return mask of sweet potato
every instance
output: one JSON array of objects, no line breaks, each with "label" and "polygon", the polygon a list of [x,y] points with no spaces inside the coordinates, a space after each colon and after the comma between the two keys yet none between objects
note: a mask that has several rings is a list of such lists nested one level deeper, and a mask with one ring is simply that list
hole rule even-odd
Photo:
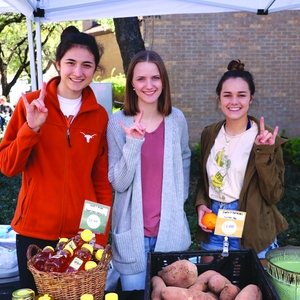
[{"label": "sweet potato", "polygon": [[157,276],[155,276],[151,278],[152,291],[151,296],[151,300],[162,300],[162,298],[161,293],[162,289],[166,287],[166,285],[161,277]]},{"label": "sweet potato", "polygon": [[226,284],[222,291],[221,291],[219,299],[222,300],[234,300],[239,293],[241,291],[239,287],[230,283],[228,284]]},{"label": "sweet potato", "polygon": [[227,278],[222,275],[218,273],[214,275],[209,279],[208,284],[209,289],[216,294],[220,294],[221,292],[224,288],[226,284],[230,284],[231,283]]},{"label": "sweet potato", "polygon": [[198,276],[199,280],[201,279],[202,280],[206,282],[208,282],[210,278],[214,275],[219,274],[217,271],[213,270],[208,270],[206,271],[205,271]]},{"label": "sweet potato", "polygon": [[236,300],[262,300],[263,298],[262,293],[259,287],[253,284],[250,284],[248,285],[242,289],[235,299]]},{"label": "sweet potato", "polygon": [[197,276],[195,283],[188,288],[194,290],[207,291],[208,289],[208,282],[211,277],[216,274],[220,274],[219,273],[213,270],[208,270]]},{"label": "sweet potato", "polygon": [[217,295],[210,291],[205,292],[206,294],[211,296],[212,299],[217,300],[219,299],[218,295]]},{"label": "sweet potato", "polygon": [[198,270],[196,265],[191,262],[187,260],[179,260],[167,266],[162,270],[158,272],[158,276],[160,276],[163,280],[167,286],[173,286],[178,287],[187,288],[193,284],[195,283],[196,279],[198,276]]},{"label": "sweet potato", "polygon": [[202,291],[204,292],[208,290],[208,283],[201,280],[201,281],[196,279],[196,282],[189,287],[188,289],[191,290]]},{"label": "sweet potato", "polygon": [[215,300],[211,296],[206,293],[199,291],[186,289],[186,288],[168,286],[162,290],[162,299],[165,300]]}]

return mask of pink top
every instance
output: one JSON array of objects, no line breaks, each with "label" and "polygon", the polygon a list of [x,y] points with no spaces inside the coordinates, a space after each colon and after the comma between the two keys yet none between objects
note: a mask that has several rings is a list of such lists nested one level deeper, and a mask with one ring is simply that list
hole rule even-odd
[{"label": "pink top", "polygon": [[158,233],[160,219],[162,187],[163,169],[164,145],[164,122],[163,120],[156,130],[150,133],[145,132],[145,140],[142,146],[141,155],[141,165],[143,209],[144,225],[144,235],[148,237],[156,237]]}]

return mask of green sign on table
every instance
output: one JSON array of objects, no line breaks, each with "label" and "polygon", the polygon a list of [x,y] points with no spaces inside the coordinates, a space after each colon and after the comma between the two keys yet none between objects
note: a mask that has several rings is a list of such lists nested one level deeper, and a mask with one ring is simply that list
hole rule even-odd
[{"label": "green sign on table", "polygon": [[105,233],[110,213],[110,206],[103,205],[98,203],[87,200],[85,200],[80,224],[80,228],[86,229],[90,229],[92,232],[100,234],[104,234]]}]

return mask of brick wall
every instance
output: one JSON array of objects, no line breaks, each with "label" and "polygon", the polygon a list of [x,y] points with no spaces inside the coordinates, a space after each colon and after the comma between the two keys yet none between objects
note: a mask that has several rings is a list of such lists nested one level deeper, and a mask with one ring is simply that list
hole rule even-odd
[{"label": "brick wall", "polygon": [[219,79],[232,59],[239,58],[245,63],[245,68],[253,74],[256,86],[255,101],[249,113],[257,117],[264,116],[266,123],[272,126],[279,125],[279,131],[285,130],[288,137],[300,137],[300,10],[298,11],[286,11],[274,13],[264,16],[259,16],[254,13],[237,12],[232,13],[170,15],[163,15],[158,18],[152,17],[146,18],[143,27],[143,37],[147,48],[158,52],[164,60],[168,69],[172,88],[173,104],[184,112],[188,122],[191,145],[195,145],[199,140],[202,129],[207,125],[218,120],[223,117],[222,113],[217,109],[215,89]]}]

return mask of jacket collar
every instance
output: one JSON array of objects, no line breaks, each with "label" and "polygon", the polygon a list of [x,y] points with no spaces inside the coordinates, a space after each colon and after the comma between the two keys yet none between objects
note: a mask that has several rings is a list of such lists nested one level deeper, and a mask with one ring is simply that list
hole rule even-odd
[{"label": "jacket collar", "polygon": [[[87,86],[84,90],[83,88],[82,97],[82,105],[79,113],[97,109],[99,106],[93,91],[90,86]],[[57,86],[62,78],[59,76],[57,76],[50,79],[47,84],[46,91],[46,95],[49,100],[52,101],[55,106],[59,107],[59,104],[57,94]]]}]

